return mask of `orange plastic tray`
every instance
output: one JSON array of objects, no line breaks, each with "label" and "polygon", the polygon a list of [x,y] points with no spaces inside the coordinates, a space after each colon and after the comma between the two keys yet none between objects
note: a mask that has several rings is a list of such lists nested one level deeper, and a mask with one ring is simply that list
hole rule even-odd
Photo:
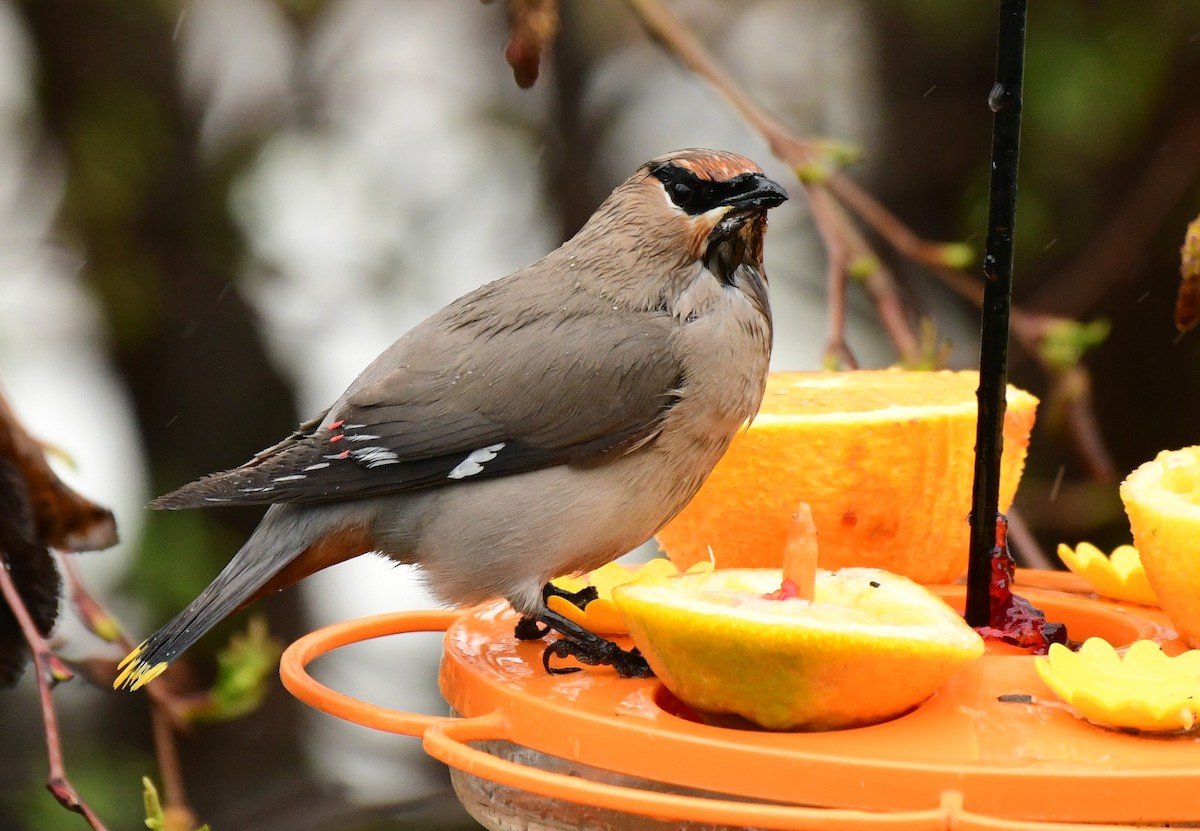
[{"label": "orange plastic tray", "polygon": [[[436,611],[385,615],[328,627],[299,640],[286,651],[280,666],[284,684],[296,697],[321,710],[375,729],[421,737],[427,753],[468,774],[544,796],[658,818],[776,829],[1085,829],[1089,831],[1139,824],[1200,821],[1200,737],[1148,738],[1096,728],[1067,713],[1035,674],[1030,656],[1001,648],[990,651],[912,713],[881,725],[824,733],[770,733],[714,727],[698,722],[655,680],[620,679],[606,669],[550,677],[541,668],[542,642],[518,642],[511,633],[517,617],[503,604],[468,612]],[[407,632],[446,631],[440,681],[442,695],[463,718],[444,718],[396,711],[353,699],[315,682],[304,668],[320,654],[357,641]],[[1158,609],[1094,599],[1072,575],[1020,572],[1018,589],[1052,618],[1066,622],[1073,637],[1101,636],[1118,646],[1149,637],[1175,653],[1185,648]],[[689,796],[619,786],[524,766],[469,746],[471,741],[504,740],[574,762],[686,788],[731,795],[730,799]],[[961,586],[938,589],[951,605],[963,602]],[[998,696],[1031,695],[1035,703],[1005,703]]]}]

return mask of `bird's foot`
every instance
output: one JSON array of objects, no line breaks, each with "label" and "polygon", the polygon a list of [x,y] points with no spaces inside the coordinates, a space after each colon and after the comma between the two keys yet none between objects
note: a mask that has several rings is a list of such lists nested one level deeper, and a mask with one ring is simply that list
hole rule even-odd
[{"label": "bird's foot", "polygon": [[543,653],[543,665],[547,673],[558,675],[574,673],[579,671],[581,667],[553,667],[550,660],[555,657],[562,658],[571,657],[583,664],[612,666],[621,678],[640,678],[651,677],[653,673],[645,659],[637,648],[627,650],[606,639],[598,639],[601,643],[581,642],[564,637],[548,645]]},{"label": "bird's foot", "polygon": [[[587,586],[576,592],[569,592],[556,586],[552,583],[546,583],[542,590],[543,606],[551,596],[561,597],[582,610],[586,609],[587,605],[598,597],[598,590],[593,586]],[[516,625],[514,632],[515,637],[521,640],[537,640],[543,638],[553,627],[548,624],[544,626],[539,626],[539,619],[534,617],[523,617]]]},{"label": "bird's foot", "polygon": [[592,666],[612,666],[621,677],[630,678],[648,677],[653,674],[647,662],[637,649],[624,649],[612,641],[599,636],[568,619],[548,609],[543,609],[537,619],[525,618],[518,625],[518,638],[523,627],[530,632],[537,630],[539,621],[546,628],[540,631],[547,632],[552,629],[560,634],[560,638],[547,646],[543,653],[543,665],[548,674],[567,674],[579,671],[579,667],[554,667],[551,662],[553,658],[573,658],[581,663]]},{"label": "bird's foot", "polygon": [[566,600],[581,610],[585,610],[587,605],[598,598],[598,589],[594,586],[587,586],[575,592],[569,592],[556,586],[552,583],[548,583],[543,586],[542,593],[543,604],[547,603],[550,597],[559,597]]}]

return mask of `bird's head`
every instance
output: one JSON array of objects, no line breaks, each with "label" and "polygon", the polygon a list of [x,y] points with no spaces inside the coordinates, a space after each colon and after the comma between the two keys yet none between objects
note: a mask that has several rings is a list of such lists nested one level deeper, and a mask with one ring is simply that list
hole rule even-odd
[{"label": "bird's head", "polygon": [[662,155],[645,163],[605,201],[581,236],[592,230],[612,239],[624,235],[629,241],[627,249],[678,266],[701,262],[726,282],[743,262],[760,267],[767,211],[787,200],[787,192],[748,158],[728,152],[705,149],[686,149]]},{"label": "bird's head", "polygon": [[699,256],[711,245],[735,236],[756,237],[761,241],[767,210],[783,203],[789,197],[783,188],[764,174],[760,167],[748,158],[721,151],[690,149],[661,156],[643,165],[643,184],[662,200],[663,222],[676,233],[687,237],[692,254]]}]

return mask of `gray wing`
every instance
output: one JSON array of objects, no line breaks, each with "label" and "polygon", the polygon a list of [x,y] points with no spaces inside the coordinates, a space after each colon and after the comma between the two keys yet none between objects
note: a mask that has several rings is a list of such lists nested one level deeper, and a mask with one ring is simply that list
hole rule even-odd
[{"label": "gray wing", "polygon": [[664,312],[616,313],[605,303],[602,310],[573,311],[568,317],[533,314],[501,326],[484,318],[456,319],[419,327],[381,356],[322,418],[309,421],[283,442],[259,454],[242,467],[203,478],[155,501],[153,507],[172,509],[226,503],[250,504],[303,503],[435,487],[465,481],[476,481],[558,465],[597,465],[654,440],[683,383],[682,369],[671,347],[672,318]]}]

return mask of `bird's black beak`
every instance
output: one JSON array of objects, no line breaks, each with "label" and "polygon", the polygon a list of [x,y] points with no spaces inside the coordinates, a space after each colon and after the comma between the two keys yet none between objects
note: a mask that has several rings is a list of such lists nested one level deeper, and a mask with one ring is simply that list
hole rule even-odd
[{"label": "bird's black beak", "polygon": [[767,209],[779,206],[788,199],[788,195],[782,186],[764,175],[755,173],[745,173],[728,182],[731,192],[723,201],[724,204],[737,209]]}]

